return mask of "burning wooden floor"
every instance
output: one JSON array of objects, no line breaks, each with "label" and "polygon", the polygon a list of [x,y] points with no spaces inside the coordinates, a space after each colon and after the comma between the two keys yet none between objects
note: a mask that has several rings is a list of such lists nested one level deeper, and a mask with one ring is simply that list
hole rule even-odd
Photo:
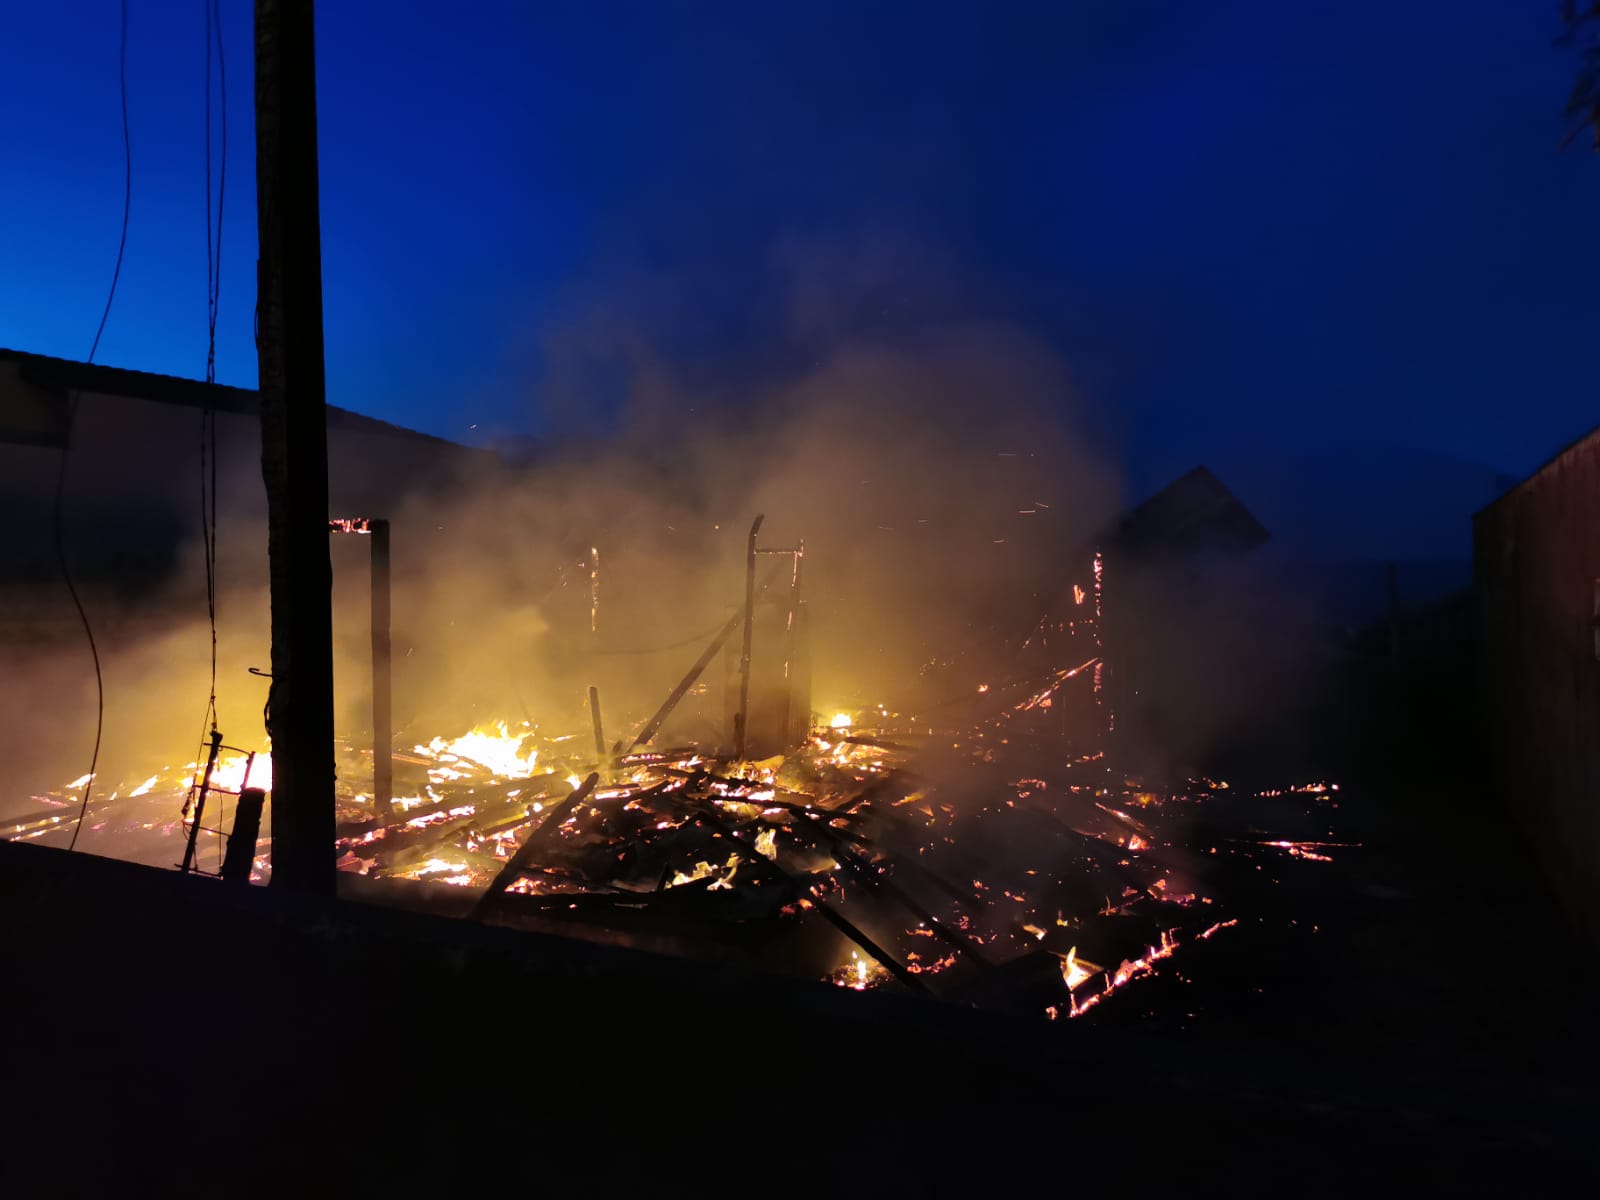
[{"label": "burning wooden floor", "polygon": [[[420,744],[394,757],[395,798],[387,815],[379,812],[369,789],[339,796],[338,864],[363,898],[826,980],[850,989],[900,988],[955,1002],[1069,1018],[1095,1012],[1152,976],[1181,974],[1186,950],[1260,919],[1259,902],[1229,891],[1225,878],[1316,871],[1336,852],[1337,787],[1320,784],[1245,797],[1211,780],[1159,791],[1112,777],[1102,755],[1069,755],[1058,740],[1027,731],[1019,717],[1070,674],[1058,671],[995,696],[989,716],[955,731],[880,709],[835,715],[787,755],[743,762],[695,745],[605,754],[588,736],[501,722]],[[110,789],[91,811],[89,848],[162,867],[178,863],[194,821],[185,798],[201,765],[193,763]],[[220,865],[227,813],[215,803],[244,785],[270,786],[270,758],[222,755],[212,773],[213,802],[196,842],[202,870]],[[12,840],[60,841],[75,815],[76,796],[68,786],[8,824]],[[372,780],[372,752],[343,745],[341,780]],[[257,850],[255,880],[269,872],[270,829]]]}]

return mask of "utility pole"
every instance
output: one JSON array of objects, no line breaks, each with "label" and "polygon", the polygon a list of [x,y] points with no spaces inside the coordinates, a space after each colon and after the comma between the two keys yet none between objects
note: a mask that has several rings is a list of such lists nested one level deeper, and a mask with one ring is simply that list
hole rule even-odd
[{"label": "utility pole", "polygon": [[272,887],[308,898],[332,898],[335,878],[331,567],[328,533],[328,474],[320,250],[313,0],[254,0],[258,218],[258,350],[263,474],[268,500],[272,680],[267,724],[273,747],[272,828]]}]

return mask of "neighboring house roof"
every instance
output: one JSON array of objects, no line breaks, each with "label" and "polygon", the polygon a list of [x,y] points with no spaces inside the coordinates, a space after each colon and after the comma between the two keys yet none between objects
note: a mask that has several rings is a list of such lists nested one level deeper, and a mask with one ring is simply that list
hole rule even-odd
[{"label": "neighboring house roof", "polygon": [[1526,477],[1513,483],[1499,496],[1486,505],[1475,514],[1475,518],[1487,514],[1556,466],[1564,459],[1595,441],[1600,439],[1600,426],[1577,438],[1553,455],[1536,470]]},{"label": "neighboring house roof", "polygon": [[1238,552],[1252,549],[1269,539],[1269,532],[1209,470],[1199,465],[1123,516],[1113,533],[1116,544],[1124,550],[1139,553],[1158,553],[1220,550]]},{"label": "neighboring house roof", "polygon": [[[68,360],[0,347],[0,362],[14,363],[21,379],[51,393],[82,392],[124,397],[250,416],[259,415],[259,394],[253,390],[134,370]],[[333,406],[327,405],[328,428],[360,432],[383,433],[436,443],[456,450],[484,453],[451,441]],[[0,441],[6,439],[0,430]]]}]

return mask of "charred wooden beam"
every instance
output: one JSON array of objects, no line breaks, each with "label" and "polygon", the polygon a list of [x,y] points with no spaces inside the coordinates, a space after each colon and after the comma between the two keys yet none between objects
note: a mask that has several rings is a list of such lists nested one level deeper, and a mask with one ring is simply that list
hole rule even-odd
[{"label": "charred wooden beam", "polygon": [[372,686],[374,798],[375,809],[381,816],[390,814],[393,791],[392,671],[391,650],[391,588],[390,529],[388,520],[381,518],[331,518],[328,523],[330,534],[360,534],[369,536],[370,582],[370,629]]},{"label": "charred wooden beam", "polygon": [[784,689],[781,736],[785,751],[802,742],[809,727],[809,688],[803,711],[799,716],[804,728],[797,732],[794,728],[796,720],[796,683],[800,657],[804,644],[799,623],[801,619],[801,589],[804,548],[802,540],[793,550],[793,564],[785,622],[785,638]]},{"label": "charred wooden beam", "polygon": [[898,781],[897,775],[891,772],[863,789],[833,812],[837,815],[844,815],[863,805],[879,798],[888,792]]},{"label": "charred wooden beam", "polygon": [[[560,778],[556,773],[548,773],[522,780],[502,781],[502,791],[498,795],[478,784],[470,793],[452,788],[439,800],[392,813],[389,818],[375,817],[339,823],[336,831],[340,844],[380,829],[404,829],[413,821],[468,804],[473,805],[479,818],[497,806],[505,806],[508,814],[517,810],[512,805],[524,807],[549,793],[543,790]],[[515,797],[506,796],[505,791],[516,790],[521,793]]]},{"label": "charred wooden beam", "polygon": [[[383,838],[349,849],[360,857],[374,857],[386,869],[394,869],[406,866],[431,856],[441,844],[476,825],[476,817],[464,816],[413,829],[404,829],[386,834]],[[369,851],[369,856],[359,853],[363,849]]]},{"label": "charred wooden beam", "polygon": [[735,613],[714,637],[700,657],[680,681],[657,711],[641,729],[628,746],[629,753],[642,745],[648,744],[697,680],[722,646],[739,626],[741,616]]},{"label": "charred wooden beam", "polygon": [[817,819],[816,813],[807,813],[808,825],[824,836],[832,845],[836,859],[874,890],[901,904],[926,925],[939,938],[973,962],[986,969],[993,967],[990,960],[977,949],[969,939],[940,920],[908,892],[873,868],[872,864],[863,861],[851,846],[845,844],[839,833]]},{"label": "charred wooden beam", "polygon": [[794,877],[773,860],[767,858],[743,842],[715,809],[715,805],[705,799],[698,815],[727,839],[739,855],[760,868],[771,872],[803,894],[815,911],[891,973],[900,982],[913,991],[927,992],[925,984],[894,957],[818,895],[815,886]]},{"label": "charred wooden beam", "polygon": [[494,903],[522,873],[536,851],[545,846],[577,808],[591,794],[599,779],[598,773],[592,773],[531,832],[487,890],[474,908],[473,915],[479,919],[492,908]]},{"label": "charred wooden beam", "polygon": [[[815,818],[825,823],[836,818],[848,820],[859,820],[859,814],[841,812],[796,801],[785,800],[775,797],[768,799],[756,799],[735,795],[716,794],[712,798],[716,803],[745,804],[762,808],[775,808],[788,812]],[[826,826],[831,834],[842,839],[859,844],[866,844],[866,839],[850,830],[838,829]]]},{"label": "charred wooden beam", "polygon": [[950,882],[944,877],[933,871],[914,857],[888,853],[884,857],[892,866],[902,867],[919,875],[932,885],[966,908],[976,911],[984,911],[987,907],[981,899],[973,893]]},{"label": "charred wooden beam", "polygon": [[233,828],[229,836],[220,874],[224,881],[236,885],[248,884],[252,874],[266,792],[258,788],[246,788],[238,795]]},{"label": "charred wooden beam", "polygon": [[597,686],[591,685],[588,690],[595,747],[599,765],[602,770],[606,769],[609,756],[605,742],[598,690]]},{"label": "charred wooden beam", "polygon": [[749,696],[753,641],[754,612],[756,592],[757,537],[764,519],[764,514],[757,514],[748,533],[745,602],[743,616],[743,637],[740,664],[740,680],[739,703],[734,720],[735,757],[742,761],[746,756],[748,732]]},{"label": "charred wooden beam", "polygon": [[371,573],[371,649],[374,768],[374,807],[381,816],[391,813],[393,791],[392,665],[390,527],[387,518],[371,521],[370,569]]}]

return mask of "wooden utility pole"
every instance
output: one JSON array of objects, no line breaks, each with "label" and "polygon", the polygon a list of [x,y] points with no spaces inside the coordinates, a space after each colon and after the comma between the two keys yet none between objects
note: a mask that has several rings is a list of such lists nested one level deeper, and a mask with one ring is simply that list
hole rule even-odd
[{"label": "wooden utility pole", "polygon": [[272,829],[272,887],[309,897],[332,897],[335,877],[331,568],[328,531],[328,474],[320,250],[313,0],[255,0],[256,125],[259,259],[257,340],[262,431],[262,466],[268,501],[272,680],[267,727],[273,746]]}]

